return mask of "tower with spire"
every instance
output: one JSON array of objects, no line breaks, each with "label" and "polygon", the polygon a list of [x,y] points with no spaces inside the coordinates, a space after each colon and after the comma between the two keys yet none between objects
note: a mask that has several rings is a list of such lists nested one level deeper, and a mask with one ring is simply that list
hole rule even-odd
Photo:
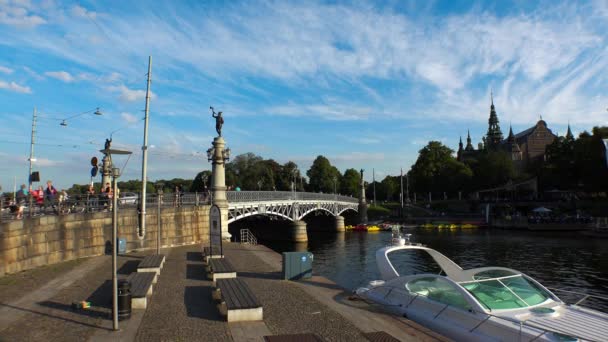
[{"label": "tower with spire", "polygon": [[489,127],[488,125],[488,130],[486,136],[486,140],[487,148],[494,150],[496,150],[500,144],[503,139],[503,135],[499,126],[499,122],[493,101],[493,92],[491,92],[491,99],[490,116],[488,121]]},{"label": "tower with spire", "polygon": [[510,154],[512,162],[513,161],[521,161],[522,159],[522,152],[519,146],[515,140],[515,137],[512,130],[512,126],[510,126],[509,129],[509,134],[506,143],[506,149],[509,154]]},{"label": "tower with spire", "polygon": [[571,130],[570,124],[568,123],[567,131],[566,136],[566,140],[570,141],[574,141],[574,137]]},{"label": "tower with spire", "polygon": [[474,148],[471,142],[470,131],[471,130],[467,130],[467,144],[465,148],[466,151],[474,151]]}]

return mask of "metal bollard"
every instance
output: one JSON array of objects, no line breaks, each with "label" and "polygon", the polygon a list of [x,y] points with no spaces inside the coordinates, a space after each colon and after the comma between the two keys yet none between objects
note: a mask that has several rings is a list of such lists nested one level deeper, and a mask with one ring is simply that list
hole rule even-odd
[{"label": "metal bollard", "polygon": [[131,315],[131,299],[130,283],[126,280],[120,280],[118,283],[118,319],[120,320],[129,319]]}]

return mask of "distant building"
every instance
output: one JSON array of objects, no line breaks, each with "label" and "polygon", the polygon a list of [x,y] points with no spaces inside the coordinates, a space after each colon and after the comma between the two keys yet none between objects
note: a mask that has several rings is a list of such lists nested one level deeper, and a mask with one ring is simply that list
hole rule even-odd
[{"label": "distant building", "polygon": [[[478,144],[478,149],[474,148],[471,142],[470,132],[467,133],[466,146],[463,146],[462,137],[460,139],[457,155],[458,160],[464,162],[477,159],[480,153],[487,151],[494,151],[501,150],[507,152],[514,163],[516,170],[521,171],[532,162],[540,160],[544,160],[546,148],[549,144],[553,143],[557,137],[547,126],[547,124],[542,118],[533,126],[517,134],[513,134],[512,127],[509,128],[509,134],[507,139],[503,139],[503,134],[500,128],[498,117],[495,108],[492,96],[491,100],[490,115],[488,122],[488,130],[485,137],[482,138],[482,142]],[[573,137],[568,124],[568,130],[567,137]]]}]

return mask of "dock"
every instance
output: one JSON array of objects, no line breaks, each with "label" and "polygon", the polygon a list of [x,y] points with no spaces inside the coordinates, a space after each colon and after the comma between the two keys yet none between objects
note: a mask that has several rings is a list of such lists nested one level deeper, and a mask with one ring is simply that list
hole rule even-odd
[{"label": "dock", "polygon": [[[279,337],[285,335],[312,334],[324,341],[377,341],[379,336],[387,334],[400,341],[447,341],[447,339],[407,319],[390,314],[379,308],[358,300],[352,300],[351,292],[342,288],[328,279],[318,276],[297,282],[283,280],[281,276],[281,255],[264,246],[255,246],[226,243],[225,254],[237,271],[239,278],[244,280],[264,306],[264,321],[229,323],[220,314],[212,298],[213,284],[207,277],[199,244],[163,249],[166,260],[149,302],[145,310],[132,309],[131,319],[120,321],[120,331],[111,331],[111,256],[98,256],[35,269],[0,278],[0,340],[28,341],[42,340],[83,341],[264,341],[265,336]],[[137,270],[137,264],[152,251],[145,251],[119,256],[119,276],[124,277]],[[91,301],[91,308],[74,310],[71,305],[74,301]]]}]

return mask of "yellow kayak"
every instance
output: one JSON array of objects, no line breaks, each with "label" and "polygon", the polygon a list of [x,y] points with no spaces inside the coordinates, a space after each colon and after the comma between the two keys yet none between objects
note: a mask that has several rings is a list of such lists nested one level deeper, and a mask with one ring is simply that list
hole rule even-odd
[{"label": "yellow kayak", "polygon": [[380,231],[381,229],[381,228],[375,225],[371,225],[373,226],[368,226],[367,229],[368,233],[370,231]]},{"label": "yellow kayak", "polygon": [[469,223],[461,225],[462,230],[463,229],[467,229],[478,228],[476,225],[468,224]]},{"label": "yellow kayak", "polygon": [[436,227],[434,225],[430,223],[427,223],[420,226],[423,228],[427,228],[428,229]]}]

